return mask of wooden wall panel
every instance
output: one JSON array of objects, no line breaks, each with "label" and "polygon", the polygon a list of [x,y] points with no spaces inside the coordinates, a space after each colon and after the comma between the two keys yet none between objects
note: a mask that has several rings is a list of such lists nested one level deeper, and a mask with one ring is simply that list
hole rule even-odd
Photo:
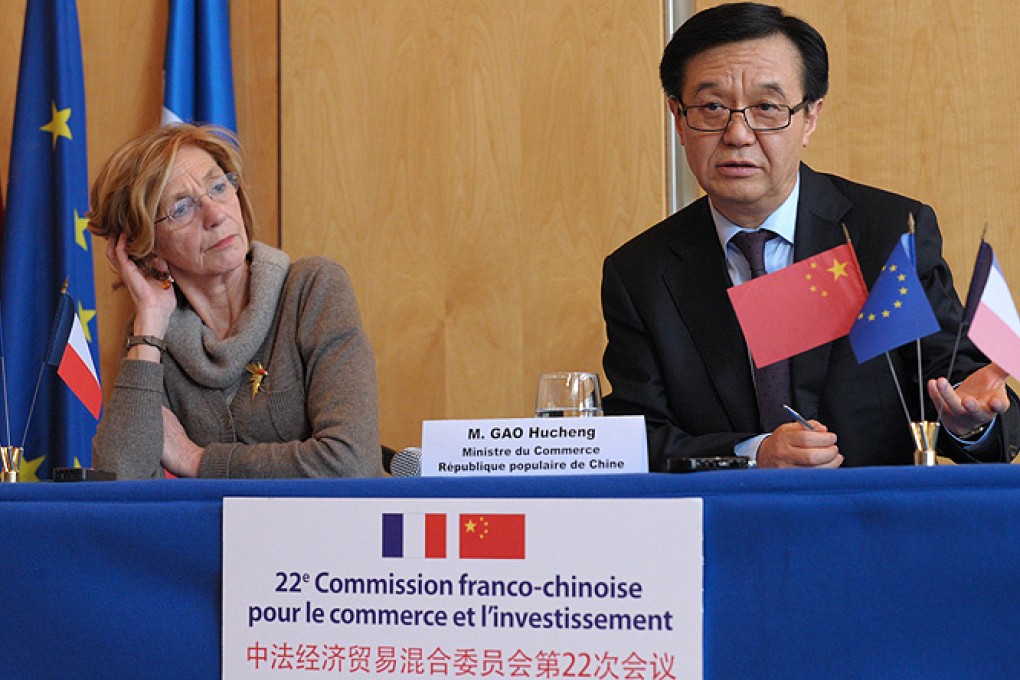
[{"label": "wooden wall panel", "polygon": [[397,447],[419,442],[422,419],[521,416],[532,413],[536,376],[544,369],[599,369],[605,341],[598,296],[602,258],[617,245],[664,216],[663,109],[655,74],[663,39],[660,1],[463,1],[283,0],[281,26],[283,246],[294,256],[326,253],[346,265],[353,278],[379,367],[383,441]]},{"label": "wooden wall panel", "polygon": [[275,246],[279,245],[279,183],[278,40],[278,18],[279,0],[230,0],[231,39],[238,134],[245,152],[245,173],[252,192],[255,221],[254,234],[256,239]]},{"label": "wooden wall panel", "polygon": [[10,147],[17,86],[18,68],[22,38],[24,15],[24,5],[8,6],[14,3],[9,3],[0,7],[0,193],[3,197],[5,207],[6,202]]}]

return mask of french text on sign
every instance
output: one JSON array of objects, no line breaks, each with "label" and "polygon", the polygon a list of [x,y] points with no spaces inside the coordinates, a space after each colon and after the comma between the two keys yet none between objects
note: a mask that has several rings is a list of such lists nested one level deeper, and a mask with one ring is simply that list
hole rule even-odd
[{"label": "french text on sign", "polygon": [[613,416],[569,419],[542,418],[428,421],[423,422],[422,476],[437,477],[510,475],[515,476],[635,473],[648,471],[647,444],[643,416]]}]

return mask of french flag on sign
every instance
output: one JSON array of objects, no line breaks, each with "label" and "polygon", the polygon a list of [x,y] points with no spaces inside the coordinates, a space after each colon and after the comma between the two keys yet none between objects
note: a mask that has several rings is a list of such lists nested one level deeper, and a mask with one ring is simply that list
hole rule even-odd
[{"label": "french flag on sign", "polygon": [[382,558],[416,558],[445,559],[447,555],[446,545],[447,527],[445,513],[416,514],[398,513],[384,513],[382,517]]},{"label": "french flag on sign", "polygon": [[47,364],[57,367],[57,373],[95,418],[99,419],[102,402],[102,391],[81,322],[74,311],[74,304],[70,296],[65,291],[61,296],[52,326],[47,356]]}]

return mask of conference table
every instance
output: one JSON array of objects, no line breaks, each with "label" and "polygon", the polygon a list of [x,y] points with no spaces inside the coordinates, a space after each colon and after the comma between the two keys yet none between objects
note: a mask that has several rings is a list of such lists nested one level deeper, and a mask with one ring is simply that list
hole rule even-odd
[{"label": "conference table", "polygon": [[[879,468],[814,471],[736,470],[677,475],[660,474],[533,477],[340,480],[178,480],[18,484],[0,486],[0,678],[216,678],[221,669],[221,522],[224,497],[423,498],[703,498],[704,510],[704,678],[1015,678],[1020,668],[1020,465],[976,465],[929,468]],[[670,578],[670,564],[662,564],[662,578]]]}]

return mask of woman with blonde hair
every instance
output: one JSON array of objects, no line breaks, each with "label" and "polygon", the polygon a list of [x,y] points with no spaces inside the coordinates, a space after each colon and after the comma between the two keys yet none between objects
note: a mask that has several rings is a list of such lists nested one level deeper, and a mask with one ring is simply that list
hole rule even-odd
[{"label": "woman with blonde hair", "polygon": [[300,477],[381,475],[375,364],[348,276],[341,266],[321,256],[293,261],[281,251],[252,240],[252,212],[236,140],[224,129],[180,124],[151,129],[123,146],[107,162],[92,186],[89,230],[107,240],[107,257],[133,300],[134,310],[116,380],[94,442],[94,466],[116,472],[119,478],[159,478],[167,472],[184,477]]}]

